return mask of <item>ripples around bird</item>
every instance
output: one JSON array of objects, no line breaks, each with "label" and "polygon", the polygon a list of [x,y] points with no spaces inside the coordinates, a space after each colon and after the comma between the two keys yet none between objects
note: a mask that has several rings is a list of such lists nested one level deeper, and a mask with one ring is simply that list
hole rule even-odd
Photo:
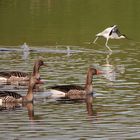
[{"label": "ripples around bird", "polygon": [[[23,52],[18,46],[12,47],[19,50],[9,51],[0,51],[0,62],[1,70],[18,70],[31,72],[34,61],[38,56],[42,57],[48,64],[48,67],[40,70],[41,76],[45,83],[44,85],[39,86],[39,90],[34,93],[35,100],[34,105],[26,105],[18,104],[16,105],[6,104],[0,107],[1,112],[0,119],[0,139],[19,139],[23,140],[32,139],[40,140],[49,139],[76,139],[111,139],[125,139],[130,138],[134,139],[139,138],[140,134],[139,130],[140,126],[139,119],[140,114],[139,111],[139,83],[140,79],[139,56],[139,46],[127,46],[127,49],[123,50],[124,46],[119,46],[111,47],[114,49],[111,55],[104,51],[105,48],[81,46],[70,46],[70,48],[73,52],[67,55],[67,46],[63,45],[56,46],[46,46],[42,48],[33,46],[29,47],[37,49],[41,51],[31,51],[26,59],[22,59]],[[85,83],[86,71],[89,65],[93,65],[103,70],[104,74],[93,79],[93,86],[96,97],[94,97],[91,104],[87,104],[87,102],[68,102],[50,101],[45,98],[46,96],[48,87],[57,84],[77,84],[82,85]],[[1,90],[6,90],[17,91],[20,95],[25,95],[27,88],[20,85],[0,85]],[[0,46],[3,48],[10,48],[6,46]],[[56,50],[56,49],[60,51],[47,51],[50,50]]]}]

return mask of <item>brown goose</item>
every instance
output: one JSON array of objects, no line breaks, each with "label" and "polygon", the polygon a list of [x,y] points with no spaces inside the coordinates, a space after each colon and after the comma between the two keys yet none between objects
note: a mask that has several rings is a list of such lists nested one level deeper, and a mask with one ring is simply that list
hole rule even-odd
[{"label": "brown goose", "polygon": [[[17,71],[10,71],[4,72],[6,71],[1,71],[0,74],[0,82],[9,83],[11,83],[15,81],[28,81],[30,76],[30,74],[28,73]],[[40,77],[39,70],[41,66],[46,66],[46,64],[44,64],[43,60],[39,59],[37,61],[36,59],[33,69],[33,74],[39,81]]]},{"label": "brown goose", "polygon": [[83,87],[76,85],[60,85],[51,87],[50,92],[51,93],[50,98],[52,97],[53,98],[71,99],[73,100],[77,99],[75,100],[81,100],[86,99],[86,95],[90,93],[93,93],[92,82],[93,75],[97,75],[101,73],[101,72],[92,67],[89,67],[87,72],[87,76],[86,80],[85,87]]},{"label": "brown goose", "polygon": [[33,89],[36,83],[37,85],[38,81],[34,75],[31,75],[29,82],[28,90],[26,96],[22,96],[19,94],[15,92],[9,91],[0,91],[0,104],[8,102],[12,102],[10,103],[15,102],[33,102]]}]

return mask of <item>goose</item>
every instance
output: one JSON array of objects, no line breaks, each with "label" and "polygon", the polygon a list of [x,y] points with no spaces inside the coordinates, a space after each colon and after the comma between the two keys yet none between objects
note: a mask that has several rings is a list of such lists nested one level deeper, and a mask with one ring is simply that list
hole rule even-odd
[{"label": "goose", "polygon": [[11,102],[16,103],[20,103],[29,102],[33,102],[33,91],[35,84],[39,83],[38,82],[38,79],[32,74],[29,80],[28,90],[26,96],[22,96],[16,92],[10,91],[0,91],[0,101],[1,105],[3,103],[9,103],[7,102],[13,103]]},{"label": "goose", "polygon": [[85,87],[84,87],[77,85],[58,85],[50,87],[50,94],[49,98],[59,98],[64,99],[77,100],[81,100],[86,99],[86,95],[90,93],[94,94],[93,93],[92,83],[93,75],[97,75],[102,73],[102,72],[92,67],[89,67],[87,71],[87,76],[86,80]]},{"label": "goose", "polygon": [[[25,72],[17,71],[0,71],[0,82],[9,83],[15,82],[16,81],[20,82],[21,81],[29,81],[30,74]],[[33,70],[33,74],[39,81],[40,79],[40,75],[39,70],[41,66],[48,66],[42,61],[44,60],[38,59],[37,59],[34,64]]]},{"label": "goose", "polygon": [[127,38],[126,35],[120,33],[119,29],[117,25],[113,25],[113,26],[107,28],[101,32],[97,34],[96,33],[96,37],[94,41],[93,42],[93,43],[97,43],[96,42],[99,37],[103,37],[107,39],[106,40],[105,46],[111,51],[112,51],[108,45],[108,40],[111,39],[122,39]]}]

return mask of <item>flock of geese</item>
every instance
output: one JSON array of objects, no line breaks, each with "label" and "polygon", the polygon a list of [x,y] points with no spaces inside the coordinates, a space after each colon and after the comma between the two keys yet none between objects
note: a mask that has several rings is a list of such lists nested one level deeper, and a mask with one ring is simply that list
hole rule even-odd
[{"label": "flock of geese", "polygon": [[[21,95],[16,92],[6,90],[4,91],[0,91],[0,104],[5,103],[26,103],[33,102],[34,100],[34,94],[33,94],[36,84],[39,84],[44,83],[41,80],[39,71],[41,66],[46,66],[48,65],[44,63],[42,59],[37,59],[34,64],[33,69],[31,74],[23,72],[17,71],[0,71],[0,82],[5,82],[3,83],[9,84],[13,81],[28,81],[28,89],[26,95],[24,96]],[[50,98],[55,98],[75,100],[88,100],[89,95],[93,95],[92,80],[94,75],[102,74],[102,72],[98,70],[91,66],[90,66],[87,71],[87,75],[85,85],[84,87],[77,85],[58,85],[50,87],[50,94],[51,92]],[[105,46],[111,51],[112,51],[108,46],[108,40],[111,39],[117,39],[126,38],[126,36],[121,34],[118,29],[117,25],[114,25],[114,26],[106,28],[105,30],[97,34],[95,40],[91,43],[96,43],[96,42],[99,37],[103,37],[107,39],[106,40]]]},{"label": "flock of geese", "polygon": [[[0,101],[1,103],[10,102],[33,102],[33,91],[35,87],[36,84],[44,83],[41,80],[39,70],[41,66],[47,66],[41,59],[37,59],[39,60],[36,60],[33,69],[33,71],[30,76],[28,73],[17,71],[11,71],[7,72],[1,71],[0,74],[0,81],[4,82],[8,84],[16,80],[20,82],[21,81],[29,81],[28,84],[28,90],[26,96],[22,96],[19,94],[15,92],[9,91],[0,91]],[[54,98],[69,99],[73,99],[80,100],[85,99],[87,94],[92,94],[93,92],[92,85],[92,81],[93,75],[97,75],[102,73],[102,72],[92,67],[89,67],[87,72],[87,76],[86,80],[85,87],[83,87],[76,85],[58,85],[50,87],[50,90],[51,96],[48,97],[50,98]]]}]

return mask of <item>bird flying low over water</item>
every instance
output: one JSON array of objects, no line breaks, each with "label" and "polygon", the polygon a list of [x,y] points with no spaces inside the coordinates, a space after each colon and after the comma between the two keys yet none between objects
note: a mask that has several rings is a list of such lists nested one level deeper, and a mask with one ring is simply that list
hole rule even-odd
[{"label": "bird flying low over water", "polygon": [[97,43],[96,42],[99,37],[103,37],[107,39],[106,40],[105,46],[111,51],[113,51],[109,48],[108,44],[108,40],[111,39],[121,39],[128,38],[123,34],[121,34],[119,30],[117,25],[113,25],[113,26],[107,28],[101,32],[97,34],[96,33],[96,37],[94,41],[93,42],[93,43]]}]

